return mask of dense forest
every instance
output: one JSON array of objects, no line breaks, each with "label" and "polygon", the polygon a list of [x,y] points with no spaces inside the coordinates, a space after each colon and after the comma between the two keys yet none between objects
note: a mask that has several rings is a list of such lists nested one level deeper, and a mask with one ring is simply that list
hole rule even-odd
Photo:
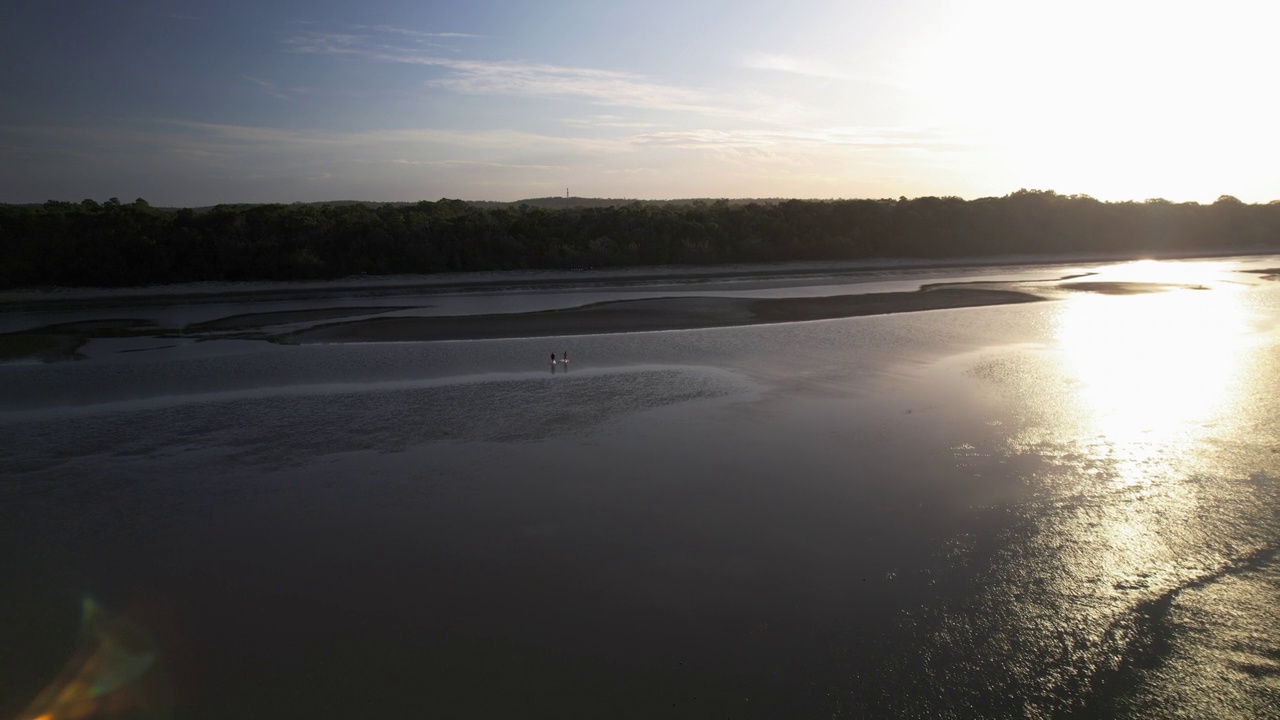
[{"label": "dense forest", "polygon": [[283,280],[331,278],[361,274],[440,273],[460,271],[912,257],[918,258],[1063,253],[1207,253],[1280,248],[1280,202],[1248,205],[1226,195],[1211,205],[1157,201],[1111,203],[1084,196],[1022,190],[1003,197],[972,200],[932,197],[893,200],[628,202],[548,207],[540,203],[470,203],[458,200],[395,204],[353,203],[222,205],[202,210],[153,208],[143,200],[0,206],[0,287],[65,286],[122,286],[208,280]]}]

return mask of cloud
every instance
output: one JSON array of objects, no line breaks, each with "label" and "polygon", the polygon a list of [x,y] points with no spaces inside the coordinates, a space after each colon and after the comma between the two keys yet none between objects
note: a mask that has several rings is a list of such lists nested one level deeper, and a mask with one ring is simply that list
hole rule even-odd
[{"label": "cloud", "polygon": [[39,158],[55,156],[116,163],[135,158],[165,158],[183,165],[234,172],[239,168],[309,166],[313,172],[347,164],[455,167],[463,166],[539,170],[563,169],[577,162],[611,162],[622,157],[658,151],[693,151],[739,155],[825,155],[870,152],[944,152],[973,149],[983,144],[978,139],[940,128],[842,127],[792,130],[718,129],[669,130],[603,138],[552,135],[514,130],[469,131],[429,128],[347,131],[277,128],[164,120],[133,128],[0,126],[0,146],[9,157]]},{"label": "cloud", "polygon": [[701,129],[655,132],[633,136],[630,141],[638,145],[710,150],[833,148],[880,150],[889,149],[924,150],[951,150],[972,147],[978,143],[973,139],[947,130],[932,128],[897,128],[837,127],[803,130],[723,130]]},{"label": "cloud", "polygon": [[348,32],[305,31],[286,39],[286,47],[293,53],[338,56],[377,62],[416,65],[441,70],[441,75],[426,80],[429,85],[462,93],[530,97],[571,98],[604,105],[703,112],[723,112],[711,96],[699,90],[665,84],[637,74],[586,67],[576,67],[512,60],[480,60],[443,57],[416,46],[407,46],[395,36],[414,31],[388,31],[375,26]]},{"label": "cloud", "polygon": [[403,158],[398,158],[389,162],[402,165],[449,167],[471,167],[544,170],[555,170],[564,169],[565,165],[531,164],[509,163],[453,159],[429,160],[411,160]]},{"label": "cloud", "polygon": [[621,116],[615,115],[597,115],[584,118],[576,117],[564,118],[560,121],[567,127],[622,129],[635,129],[660,127],[659,123],[628,120]]},{"label": "cloud", "polygon": [[354,131],[339,131],[278,128],[166,120],[156,122],[156,126],[173,128],[173,132],[157,134],[171,142],[187,143],[198,140],[204,147],[255,153],[296,150],[346,152],[350,150],[365,150],[367,155],[350,157],[358,160],[388,162],[402,158],[418,156],[424,153],[406,153],[404,149],[425,148],[453,149],[452,155],[538,148],[598,153],[616,151],[618,141],[555,136],[511,130],[475,131],[427,128],[377,129]]},{"label": "cloud", "polygon": [[762,53],[753,53],[743,57],[740,62],[742,66],[747,68],[774,71],[828,79],[841,79],[847,76],[830,64],[820,59],[799,57],[790,55]]},{"label": "cloud", "polygon": [[351,28],[358,30],[366,30],[381,33],[400,35],[420,40],[429,40],[443,38],[480,38],[485,36],[458,32],[424,32],[388,25],[356,25]]},{"label": "cloud", "polygon": [[777,136],[761,132],[735,132],[705,129],[666,131],[638,135],[632,138],[633,143],[643,146],[657,146],[686,149],[725,149],[763,147],[777,144]]},{"label": "cloud", "polygon": [[274,83],[268,80],[244,74],[239,77],[256,85],[269,95],[279,99],[287,99],[290,95],[282,90]]},{"label": "cloud", "polygon": [[443,65],[455,73],[451,76],[432,81],[433,85],[446,87],[463,93],[532,96],[572,97],[602,104],[656,109],[705,111],[713,109],[702,92],[660,84],[631,74],[604,70],[512,62],[453,61]]}]

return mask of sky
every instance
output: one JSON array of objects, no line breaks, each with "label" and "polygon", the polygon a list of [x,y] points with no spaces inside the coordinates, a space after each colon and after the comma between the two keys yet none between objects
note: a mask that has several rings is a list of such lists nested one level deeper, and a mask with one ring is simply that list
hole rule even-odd
[{"label": "sky", "polygon": [[1004,195],[1024,187],[1101,199],[1211,202],[1225,193],[1250,203],[1280,200],[1280,101],[1275,94],[1280,4],[1244,1],[1032,0],[791,0],[653,0],[649,2],[333,0],[5,0],[0,12],[0,203],[144,198],[156,206],[336,200],[511,200],[558,195],[621,198],[858,198]]}]

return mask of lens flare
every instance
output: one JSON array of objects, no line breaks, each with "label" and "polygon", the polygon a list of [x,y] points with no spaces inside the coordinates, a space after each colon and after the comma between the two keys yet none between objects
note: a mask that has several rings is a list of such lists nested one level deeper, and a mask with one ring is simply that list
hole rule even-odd
[{"label": "lens flare", "polygon": [[120,616],[109,613],[90,598],[83,601],[83,619],[80,645],[55,678],[15,720],[157,720],[168,717],[172,703],[169,685],[159,661],[155,644],[144,630]]}]

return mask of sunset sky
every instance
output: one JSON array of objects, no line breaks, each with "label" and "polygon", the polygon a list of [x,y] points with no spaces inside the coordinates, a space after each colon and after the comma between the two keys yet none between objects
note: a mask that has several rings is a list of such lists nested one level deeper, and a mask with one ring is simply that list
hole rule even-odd
[{"label": "sunset sky", "polygon": [[1275,93],[1280,5],[1256,2],[1071,2],[901,0],[878,2],[656,0],[648,3],[377,0],[66,1],[10,0],[0,13],[0,203],[142,197],[159,206],[330,200],[515,199],[557,195],[628,198],[751,197],[839,198],[955,195],[971,199],[1035,187],[1113,200],[1154,198],[1210,202],[1225,193],[1253,203],[1280,199],[1280,103]]}]

